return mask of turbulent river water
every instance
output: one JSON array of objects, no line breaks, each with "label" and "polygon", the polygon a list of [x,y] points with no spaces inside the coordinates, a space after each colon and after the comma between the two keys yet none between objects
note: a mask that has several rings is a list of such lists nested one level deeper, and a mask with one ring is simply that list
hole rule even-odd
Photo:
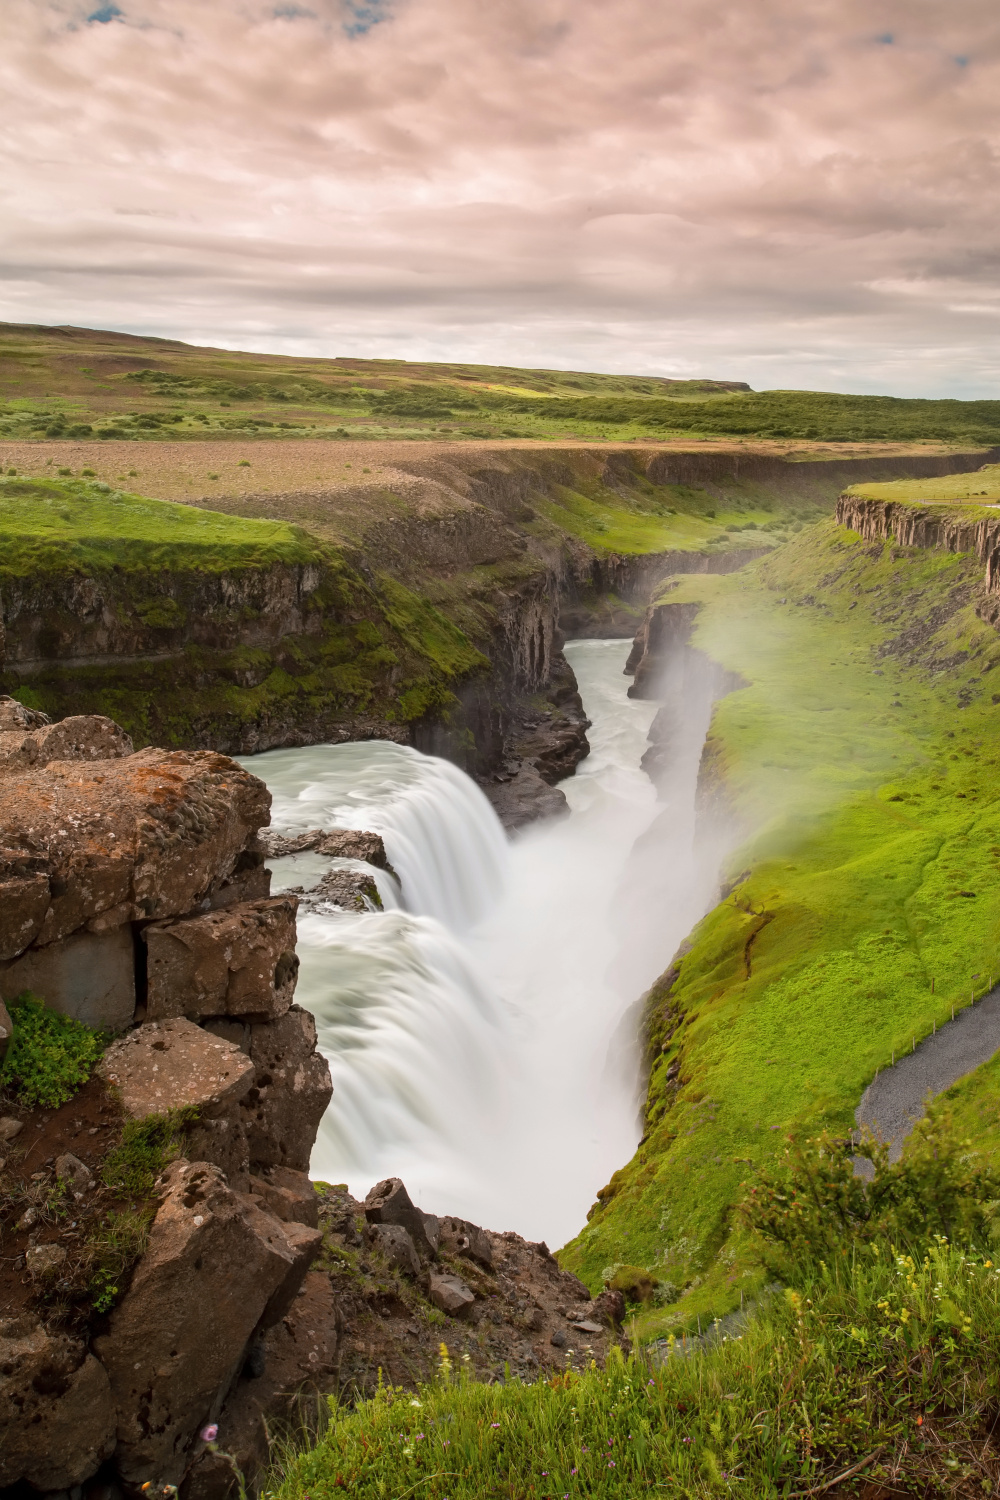
[{"label": "turbulent river water", "polygon": [[[358,1197],[383,1176],[400,1175],[420,1206],[560,1244],[580,1230],[596,1191],[633,1153],[639,1134],[638,998],[668,963],[681,938],[709,904],[709,882],[691,853],[697,753],[689,754],[665,804],[639,766],[656,704],[627,699],[626,641],[571,642],[566,648],[591,722],[591,754],[563,785],[570,815],[529,828],[509,844],[485,796],[469,778],[447,762],[384,741],[267,752],[244,762],[274,793],[272,825],[279,830],[346,827],[379,831],[400,883],[379,872],[384,912],[306,912],[299,917],[299,1002],[314,1012],[336,1089],[312,1161],[313,1176],[347,1183]],[[331,862],[313,854],[273,862],[274,889],[314,883]],[[705,726],[691,726],[695,752]]]}]

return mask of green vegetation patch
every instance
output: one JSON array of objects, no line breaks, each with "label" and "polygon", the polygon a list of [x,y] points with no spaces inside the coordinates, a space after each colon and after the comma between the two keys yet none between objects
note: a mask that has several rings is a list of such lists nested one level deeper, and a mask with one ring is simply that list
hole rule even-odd
[{"label": "green vegetation patch", "polygon": [[1000,972],[1000,750],[1000,640],[975,615],[972,602],[981,571],[973,559],[872,543],[824,522],[736,576],[685,578],[661,597],[668,603],[701,603],[693,643],[749,684],[717,703],[702,765],[703,837],[743,830],[727,862],[731,893],[696,927],[682,956],[651,991],[648,1016],[650,1079],[644,1140],[632,1162],[615,1174],[562,1260],[595,1288],[623,1265],[644,1267],[684,1290],[678,1302],[643,1313],[637,1331],[651,1337],[733,1307],[756,1285],[733,1209],[745,1178],[774,1157],[787,1130],[851,1129],[854,1109],[872,1076]]},{"label": "green vegetation patch", "polygon": [[44,1002],[26,991],[7,1007],[14,1025],[13,1036],[0,1067],[0,1086],[9,1088],[23,1105],[55,1108],[69,1100],[86,1081],[103,1052],[107,1038],[77,1021],[48,1008]]},{"label": "green vegetation patch", "polygon": [[988,464],[973,472],[930,478],[884,482],[861,483],[850,486],[844,493],[864,498],[905,503],[967,505],[989,507],[1000,505],[1000,464]]},{"label": "green vegetation patch", "polygon": [[220,572],[235,568],[317,562],[324,556],[320,544],[300,528],[283,521],[251,520],[115,491],[103,483],[69,479],[33,480],[8,476],[0,478],[0,575],[22,577],[48,572],[165,568]]}]

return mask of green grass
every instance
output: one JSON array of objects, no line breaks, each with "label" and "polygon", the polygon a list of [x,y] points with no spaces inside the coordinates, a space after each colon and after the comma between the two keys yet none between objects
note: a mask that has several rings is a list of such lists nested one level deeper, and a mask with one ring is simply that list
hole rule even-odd
[{"label": "green grass", "polygon": [[160,1115],[150,1115],[138,1120],[126,1119],[123,1124],[121,1141],[110,1150],[101,1165],[101,1178],[106,1186],[128,1197],[146,1197],[152,1194],[156,1180],[167,1165],[182,1152],[185,1125],[197,1118],[197,1111],[191,1107]]},{"label": "green grass", "polygon": [[[642,1313],[636,1331],[647,1338],[732,1307],[756,1284],[731,1209],[748,1174],[773,1158],[787,1129],[849,1128],[857,1101],[876,1070],[950,1014],[1000,963],[999,708],[992,700],[1000,643],[970,605],[979,565],[952,554],[869,545],[831,523],[822,523],[737,576],[683,578],[667,599],[703,603],[693,642],[750,684],[717,704],[703,766],[708,810],[744,832],[728,864],[737,888],[698,925],[677,968],[654,986],[649,1003],[651,1074],[644,1141],[632,1162],[616,1173],[562,1261],[595,1288],[620,1265],[643,1266],[686,1290],[678,1303]],[[903,636],[951,598],[943,623]],[[667,1077],[676,1059],[680,1089]]]},{"label": "green grass", "polygon": [[334,1409],[330,1426],[314,1450],[286,1461],[284,1478],[270,1490],[277,1500],[327,1500],[348,1491],[364,1500],[398,1500],[414,1494],[444,1500],[550,1500],[654,1494],[706,1497],[734,1492],[752,1500],[765,1500],[818,1487],[865,1460],[863,1474],[903,1493],[992,1493],[992,1457],[981,1463],[992,1407],[1000,1390],[1000,1279],[989,1259],[936,1242],[923,1258],[892,1254],[886,1244],[817,1270],[789,1292],[771,1296],[739,1336],[715,1348],[669,1359],[660,1367],[612,1356],[606,1369],[525,1386],[516,1381],[488,1386],[461,1379],[445,1366],[440,1379],[413,1392],[386,1387],[352,1411]]},{"label": "green grass", "polygon": [[0,479],[0,576],[26,577],[43,572],[84,571],[114,567],[127,570],[167,568],[219,572],[229,569],[315,562],[322,558],[321,544],[300,528],[283,521],[249,520],[112,490],[105,484],[80,480],[32,480],[7,476]]},{"label": "green grass", "polygon": [[773,503],[766,506],[750,498],[738,510],[732,500],[718,501],[707,491],[686,486],[655,486],[647,482],[627,504],[602,486],[592,486],[590,495],[581,487],[555,486],[551,495],[533,500],[536,511],[561,531],[582,540],[599,553],[638,554],[671,551],[726,552],[737,548],[773,546],[777,540],[784,540],[794,523],[786,503],[775,516]]},{"label": "green grass", "polygon": [[984,1159],[992,1164],[1000,1164],[1000,1051],[990,1059],[946,1091],[942,1097],[951,1114],[955,1131],[966,1139]]},{"label": "green grass", "polygon": [[879,483],[863,483],[850,486],[845,493],[866,498],[907,503],[993,506],[1000,503],[1000,465],[991,464],[969,473],[914,480],[902,480]]},{"label": "green grass", "polygon": [[7,1089],[24,1105],[55,1108],[64,1103],[87,1081],[94,1066],[102,1055],[107,1037],[49,1008],[37,997],[26,991],[7,1006],[15,1028],[0,1069],[0,1087]]}]

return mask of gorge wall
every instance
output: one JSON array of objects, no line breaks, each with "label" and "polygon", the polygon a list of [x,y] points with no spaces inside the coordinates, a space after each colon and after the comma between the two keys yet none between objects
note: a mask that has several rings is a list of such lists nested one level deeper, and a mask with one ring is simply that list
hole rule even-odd
[{"label": "gorge wall", "polygon": [[985,517],[981,514],[967,518],[943,505],[934,509],[917,504],[889,501],[844,494],[838,499],[836,516],[839,523],[869,541],[894,542],[900,545],[943,550],[954,553],[972,553],[985,567],[985,596],[977,602],[977,614],[1000,630],[1000,517]]}]

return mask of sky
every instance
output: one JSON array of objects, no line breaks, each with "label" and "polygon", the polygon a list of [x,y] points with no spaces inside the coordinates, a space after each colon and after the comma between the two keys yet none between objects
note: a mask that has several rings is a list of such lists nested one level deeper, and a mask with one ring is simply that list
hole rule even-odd
[{"label": "sky", "polygon": [[300,0],[2,0],[0,7],[0,320],[110,328],[267,352],[446,360],[746,380],[754,387],[1000,397],[1000,9],[993,0]]}]

